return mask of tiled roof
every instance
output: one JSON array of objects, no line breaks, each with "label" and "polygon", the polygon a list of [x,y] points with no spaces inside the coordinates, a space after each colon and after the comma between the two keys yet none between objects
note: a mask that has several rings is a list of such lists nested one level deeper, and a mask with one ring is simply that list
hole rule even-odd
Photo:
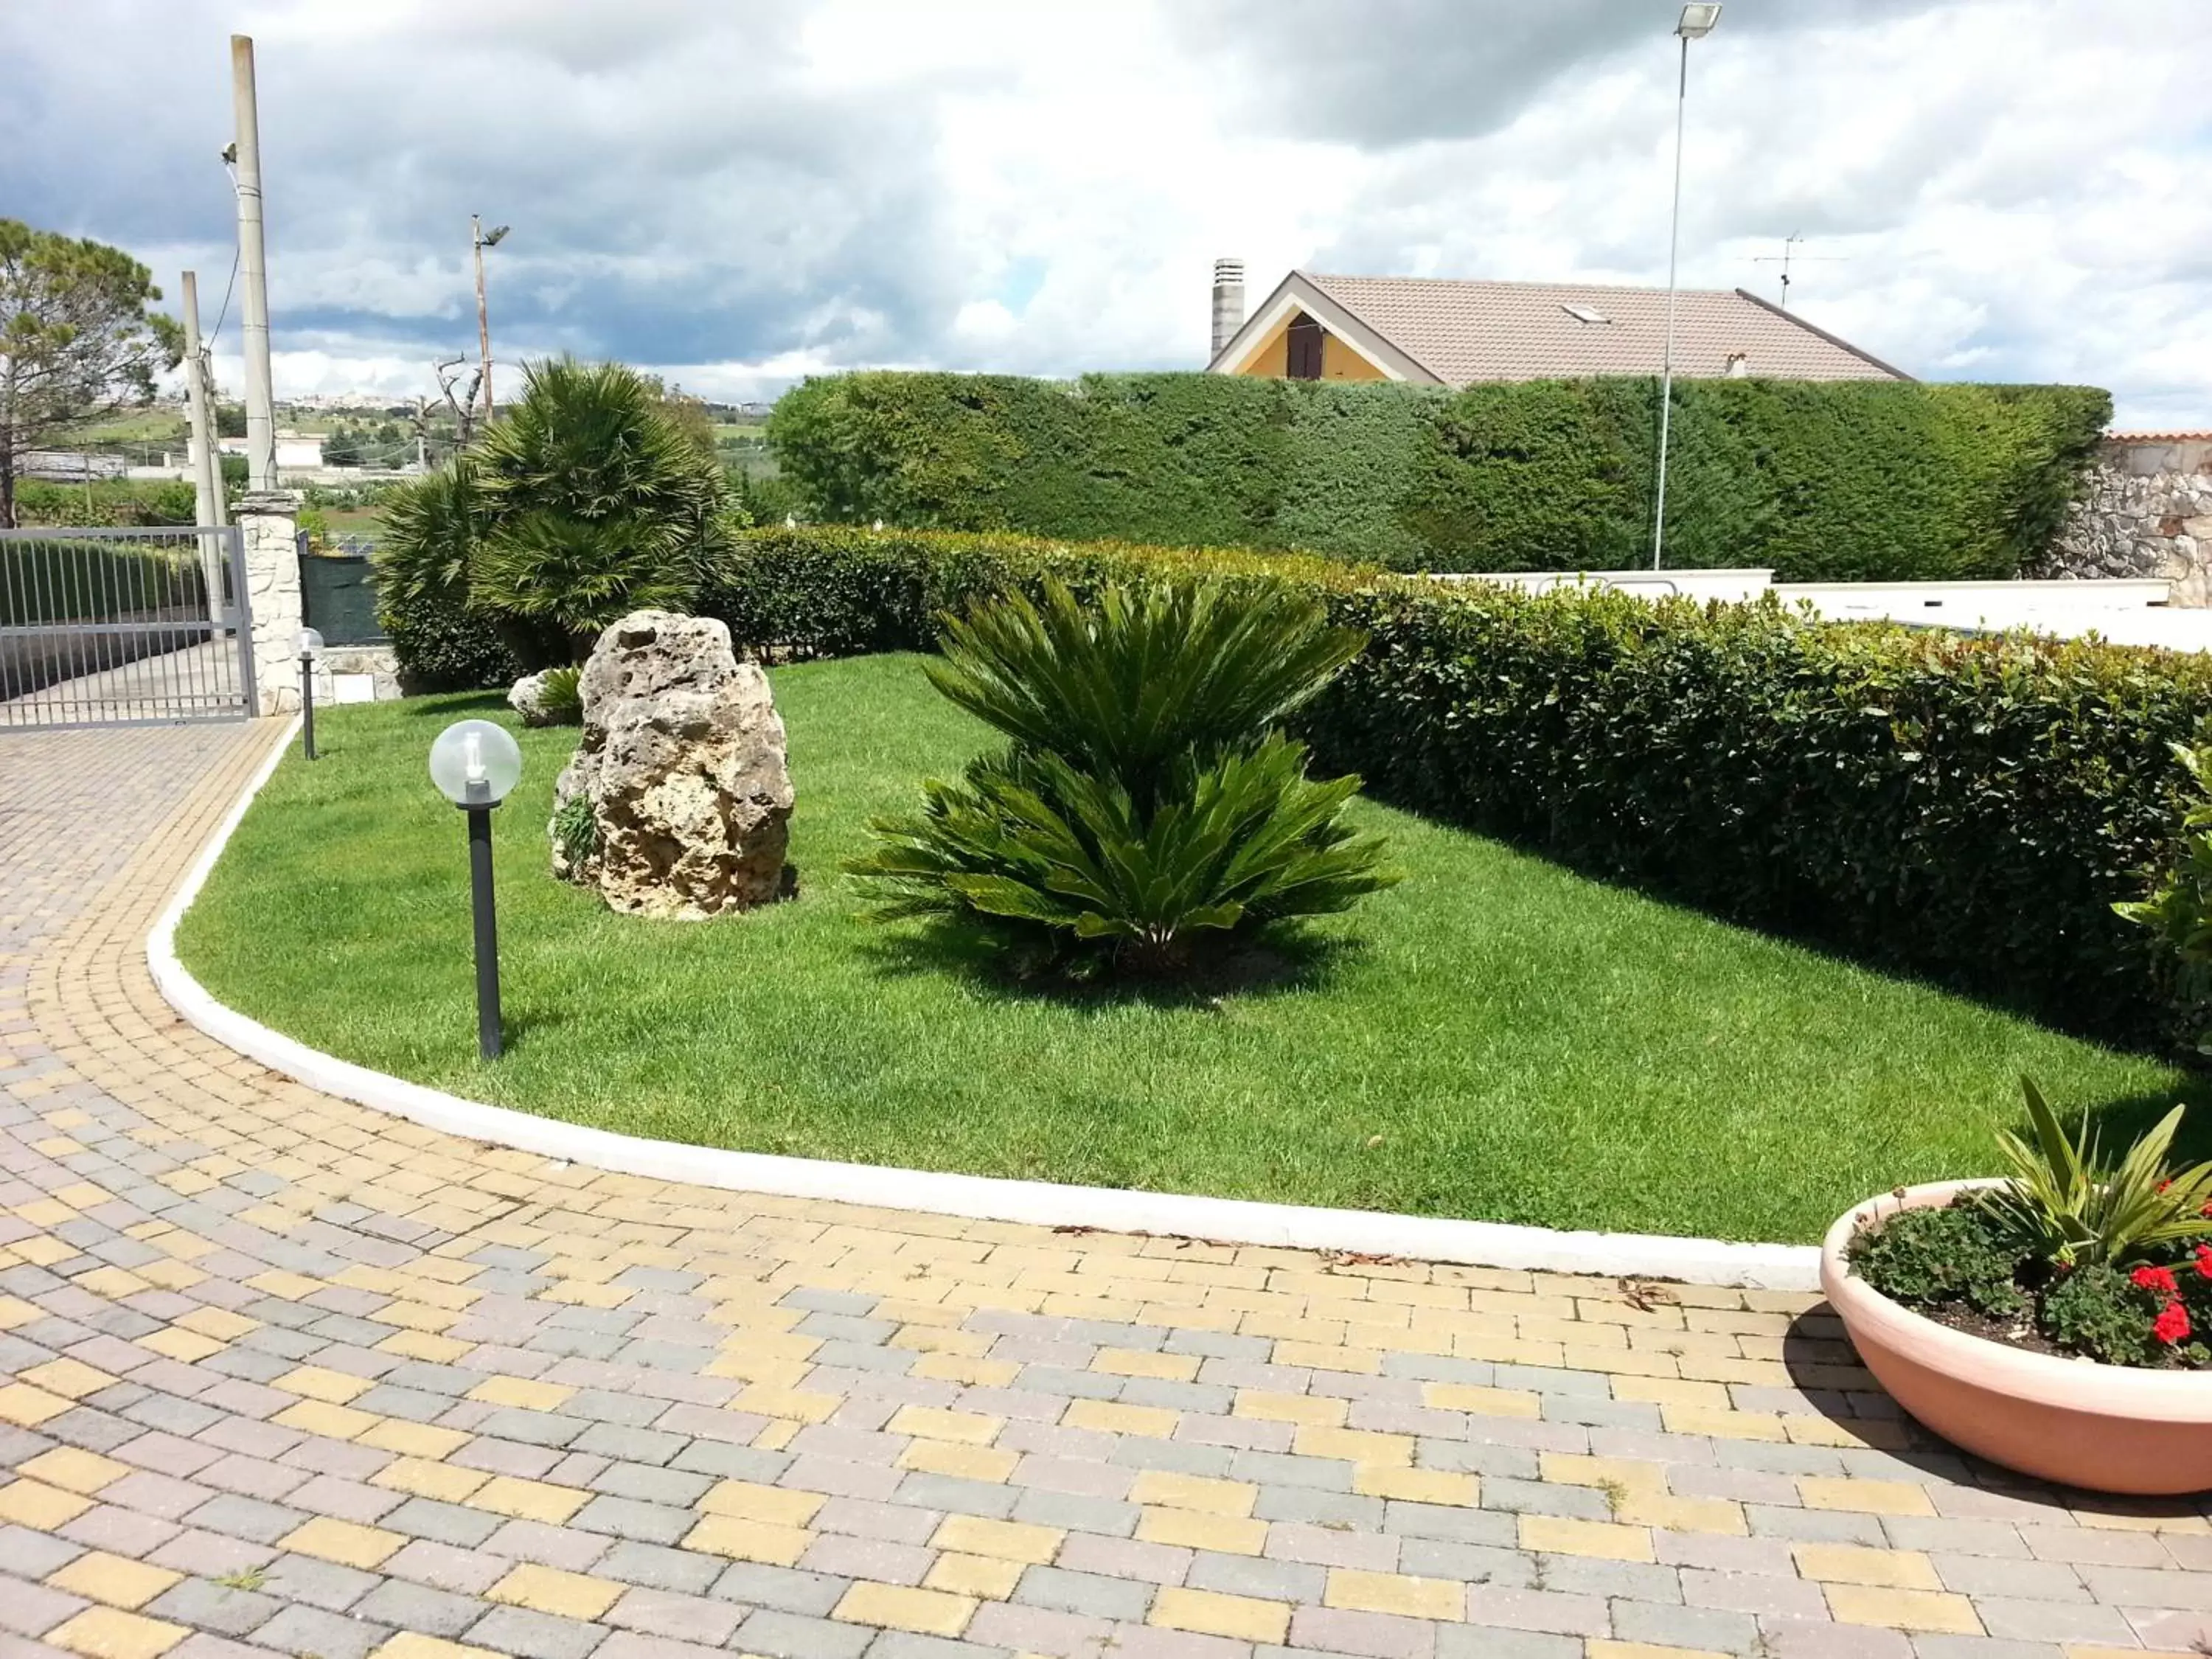
[{"label": "tiled roof", "polygon": [[[1318,289],[1446,383],[1658,373],[1662,362],[1667,298],[1665,289],[1425,278],[1351,276],[1300,273]],[[1746,355],[1745,373],[1753,376],[1815,380],[1908,378],[1889,366],[1742,291],[1682,290],[1676,295],[1674,373],[1686,378],[1726,375],[1731,353]],[[1607,320],[1583,321],[1569,307],[1578,307]]]},{"label": "tiled roof", "polygon": [[2106,441],[2122,443],[2181,442],[2212,441],[2212,429],[2201,430],[2127,431],[2109,431],[2104,434]]}]

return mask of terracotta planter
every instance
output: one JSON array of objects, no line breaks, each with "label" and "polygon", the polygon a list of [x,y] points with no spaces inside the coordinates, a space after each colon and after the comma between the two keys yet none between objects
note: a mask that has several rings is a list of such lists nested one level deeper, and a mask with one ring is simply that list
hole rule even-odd
[{"label": "terracotta planter", "polygon": [[1848,1272],[1844,1251],[1859,1225],[1900,1210],[1942,1205],[1960,1190],[1989,1182],[1956,1182],[1919,1186],[1869,1201],[1837,1220],[1823,1241],[1822,1287],[1867,1366],[1911,1416],[1960,1447],[2014,1470],[2087,1490],[2130,1494],[2181,1494],[2212,1489],[2212,1375],[2199,1371],[2139,1370],[2031,1352],[1950,1329],[1892,1301]]}]

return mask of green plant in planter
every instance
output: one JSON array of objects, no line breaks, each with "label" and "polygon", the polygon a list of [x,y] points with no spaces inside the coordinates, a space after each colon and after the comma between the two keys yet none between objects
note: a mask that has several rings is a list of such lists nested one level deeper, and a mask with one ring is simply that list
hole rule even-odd
[{"label": "green plant in planter", "polygon": [[1359,780],[1308,781],[1305,748],[1273,729],[1283,716],[1316,696],[1364,645],[1358,632],[1330,628],[1319,605],[1273,586],[1207,581],[1106,588],[1093,608],[1051,582],[1040,605],[1015,595],[945,623],[943,659],[926,669],[937,690],[1013,739],[1010,750],[978,759],[958,783],[930,781],[920,815],[874,821],[878,848],[847,866],[878,895],[878,918],[937,915],[965,918],[1006,948],[1055,961],[1157,974],[1182,969],[1210,947],[1286,919],[1342,910],[1400,877],[1383,865],[1381,838],[1358,836],[1338,820]]},{"label": "green plant in planter", "polygon": [[2032,1145],[2008,1131],[1999,1133],[1999,1146],[2014,1170],[2011,1181],[1984,1200],[2029,1253],[2058,1266],[2119,1265],[2150,1258],[2166,1247],[2212,1234],[2212,1161],[2169,1174],[2166,1161],[2185,1109],[2179,1104],[2129,1150],[2117,1165],[2106,1166],[2092,1128],[2087,1121],[2069,1138],[2032,1080],[2023,1078],[2023,1090],[2034,1138]]}]

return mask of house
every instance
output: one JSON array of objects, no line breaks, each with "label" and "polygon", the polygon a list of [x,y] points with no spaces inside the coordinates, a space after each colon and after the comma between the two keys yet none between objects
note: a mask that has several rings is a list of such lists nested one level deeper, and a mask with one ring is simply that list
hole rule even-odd
[{"label": "house", "polygon": [[[274,435],[275,460],[278,471],[319,469],[323,466],[323,437],[319,434],[301,434],[288,428],[277,431]],[[248,441],[243,437],[219,437],[218,450],[221,454],[246,456]]]},{"label": "house", "polygon": [[[1223,259],[1215,267],[1212,373],[1309,380],[1398,381],[1456,386],[1482,381],[1659,374],[1665,355],[1667,291],[1662,289],[1406,277],[1335,276],[1291,270],[1249,317],[1244,316],[1242,264]],[[1676,292],[1673,372],[1682,378],[1761,377],[1802,380],[1908,380],[1913,377],[1794,314],[1741,289]]]}]

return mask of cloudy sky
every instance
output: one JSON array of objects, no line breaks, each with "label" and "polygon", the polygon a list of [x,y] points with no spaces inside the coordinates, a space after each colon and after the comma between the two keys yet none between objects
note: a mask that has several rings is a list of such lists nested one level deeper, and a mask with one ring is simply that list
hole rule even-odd
[{"label": "cloudy sky", "polygon": [[[210,323],[232,265],[228,33],[250,32],[258,50],[278,392],[430,390],[430,360],[474,348],[468,215],[515,226],[490,258],[495,355],[506,362],[558,350],[630,359],[711,396],[768,396],[799,374],[855,365],[921,365],[1063,374],[1094,368],[1197,367],[1206,353],[1210,261],[1241,254],[1258,297],[1285,269],[1647,283],[1664,281],[1674,78],[1674,0],[9,0],[0,9],[0,213],[125,246],[164,283],[195,266]],[[1783,237],[1803,234],[1792,303],[1809,318],[1923,378],[2087,381],[2113,390],[2123,426],[2212,426],[2211,5],[2204,0],[1730,0],[1717,33],[1692,48],[1682,281],[1774,294]],[[237,385],[235,297],[218,347],[218,372]]]}]

